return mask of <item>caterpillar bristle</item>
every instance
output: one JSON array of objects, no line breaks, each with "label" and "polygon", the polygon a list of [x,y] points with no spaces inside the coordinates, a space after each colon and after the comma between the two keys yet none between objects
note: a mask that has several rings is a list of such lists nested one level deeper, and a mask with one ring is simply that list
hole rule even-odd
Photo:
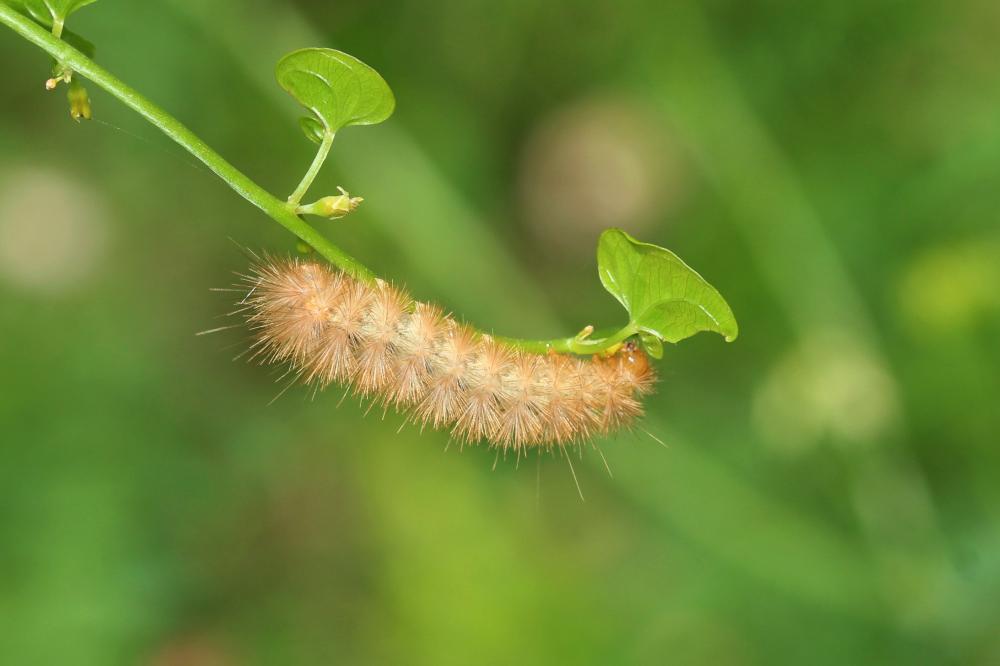
[{"label": "caterpillar bristle", "polygon": [[485,441],[503,451],[522,452],[532,447],[564,448],[630,425],[642,412],[641,397],[651,391],[656,378],[645,355],[630,343],[611,356],[585,360],[561,354],[531,355],[476,332],[433,305],[414,301],[404,291],[381,280],[369,285],[312,260],[260,258],[240,285],[245,295],[236,311],[245,318],[254,338],[249,352],[259,362],[285,365],[293,377],[320,390],[333,383],[345,385],[364,401],[405,412],[408,421],[437,428],[449,428],[460,445]]}]

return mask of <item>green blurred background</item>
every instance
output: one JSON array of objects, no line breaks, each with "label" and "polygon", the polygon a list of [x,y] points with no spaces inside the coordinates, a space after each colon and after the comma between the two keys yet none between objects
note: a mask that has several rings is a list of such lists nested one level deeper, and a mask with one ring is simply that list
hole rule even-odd
[{"label": "green blurred background", "polygon": [[313,157],[296,124],[297,107],[272,81],[277,58],[302,46],[330,46],[353,53],[379,70],[397,93],[397,113],[386,125],[343,131],[315,190],[320,195],[342,185],[367,201],[349,220],[324,226],[336,242],[417,294],[501,334],[548,337],[622,320],[619,306],[599,287],[593,254],[599,229],[614,225],[677,251],[726,295],[742,326],[738,342],[704,334],[668,350],[644,428],[667,442],[663,449],[641,432],[600,442],[614,477],[592,450],[574,464],[586,501],[580,500],[564,457],[499,461],[486,448],[444,451],[447,436],[371,415],[336,391],[291,390],[274,404],[276,372],[231,359],[246,346],[242,331],[195,338],[194,332],[224,324],[228,295],[211,292],[247,265],[237,245],[290,252],[293,239],[123,106],[90,85],[95,121],[71,122],[63,95],[44,93],[49,58],[4,28],[0,36],[0,664],[250,665],[254,664],[1000,664],[1000,227],[1000,6],[993,0],[742,1],[578,0],[437,1],[103,0],[74,16],[69,25],[97,44],[98,61],[172,112],[261,184],[283,197]]}]

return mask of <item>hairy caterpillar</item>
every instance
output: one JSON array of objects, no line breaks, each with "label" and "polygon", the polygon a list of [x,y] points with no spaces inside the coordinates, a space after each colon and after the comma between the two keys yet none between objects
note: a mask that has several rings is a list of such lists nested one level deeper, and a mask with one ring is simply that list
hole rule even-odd
[{"label": "hairy caterpillar", "polygon": [[264,362],[286,364],[300,381],[321,388],[335,382],[343,384],[362,396],[406,413],[412,421],[450,430],[456,439],[470,443],[485,441],[504,450],[519,452],[531,447],[563,446],[625,427],[642,413],[641,397],[650,391],[656,379],[644,353],[629,343],[610,356],[582,360],[574,356],[552,353],[541,355],[522,352],[458,322],[434,305],[413,301],[405,292],[381,280],[368,285],[317,261],[294,259],[256,261],[241,286],[247,291],[239,309],[253,333],[252,354]]},{"label": "hairy caterpillar", "polygon": [[[257,339],[251,348],[261,360],[287,365],[294,378],[321,388],[338,381],[374,403],[404,411],[412,421],[451,429],[454,437],[467,442],[485,441],[505,451],[560,447],[630,425],[642,412],[641,399],[656,381],[646,356],[629,340],[639,336],[644,349],[659,359],[664,341],[676,342],[701,331],[715,331],[732,342],[739,330],[731,309],[714,288],[668,249],[636,240],[620,229],[605,229],[598,242],[598,265],[601,283],[629,312],[628,324],[603,338],[588,340],[594,329],[588,325],[574,337],[546,341],[496,339],[455,321],[438,307],[412,300],[405,292],[375,278],[369,269],[329,241],[305,220],[306,214],[338,219],[354,210],[363,200],[344,191],[309,204],[301,204],[328,156],[336,133],[345,126],[383,123],[396,107],[392,92],[378,73],[352,56],[330,49],[300,49],[282,58],[275,70],[279,85],[311,113],[301,126],[319,145],[318,154],[289,198],[281,200],[247,177],[174,118],[60,39],[62,23],[73,8],[67,5],[59,16],[52,9],[53,34],[0,0],[0,21],[56,58],[63,80],[79,86],[72,73],[78,72],[132,108],[210,168],[232,188],[336,267],[302,260],[257,260],[241,289],[246,293],[240,307]],[[89,117],[89,99],[82,89],[70,89],[73,117]],[[601,352],[588,362],[569,355],[525,353],[546,349],[580,353]]]}]

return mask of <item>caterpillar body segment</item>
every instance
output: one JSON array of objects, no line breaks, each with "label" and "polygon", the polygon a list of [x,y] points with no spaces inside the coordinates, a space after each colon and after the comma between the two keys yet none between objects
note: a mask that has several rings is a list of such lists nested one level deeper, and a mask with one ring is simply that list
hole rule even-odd
[{"label": "caterpillar body segment", "polygon": [[316,261],[294,258],[256,262],[245,279],[246,296],[240,304],[254,337],[254,356],[267,363],[286,364],[303,382],[322,388],[334,383],[347,385],[357,393],[408,414],[412,420],[438,428],[449,428],[457,439],[470,443],[485,441],[498,448],[519,452],[527,448],[565,446],[626,427],[642,414],[642,397],[651,391],[656,378],[644,353],[629,343],[611,356],[588,359],[553,353],[541,355],[521,351],[461,324],[434,305],[414,301],[404,291],[380,280],[368,285]]}]

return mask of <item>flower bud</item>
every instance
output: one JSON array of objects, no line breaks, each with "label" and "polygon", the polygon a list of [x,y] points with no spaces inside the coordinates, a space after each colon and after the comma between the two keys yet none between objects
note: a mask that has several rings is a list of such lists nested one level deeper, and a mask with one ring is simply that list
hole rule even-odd
[{"label": "flower bud", "polygon": [[363,197],[352,197],[342,187],[338,187],[340,195],[324,197],[308,205],[299,206],[296,212],[300,214],[309,214],[334,219],[339,219],[354,211],[363,201]]},{"label": "flower bud", "polygon": [[69,85],[68,94],[68,98],[70,106],[70,114],[73,119],[77,121],[84,119],[91,119],[92,113],[89,96],[85,88],[74,78]]}]

